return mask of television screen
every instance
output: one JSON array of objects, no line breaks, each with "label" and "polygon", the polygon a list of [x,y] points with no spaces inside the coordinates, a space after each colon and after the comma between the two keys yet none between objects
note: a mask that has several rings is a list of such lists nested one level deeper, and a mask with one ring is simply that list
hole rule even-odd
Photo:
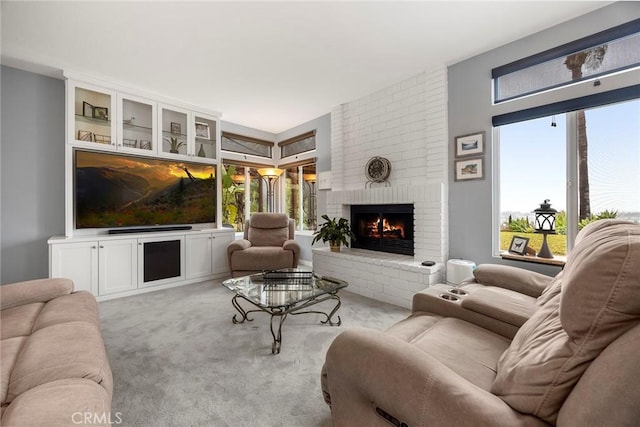
[{"label": "television screen", "polygon": [[74,158],[74,189],[75,227],[78,229],[190,224],[215,222],[215,166],[164,159],[154,159],[118,154],[76,150]]}]

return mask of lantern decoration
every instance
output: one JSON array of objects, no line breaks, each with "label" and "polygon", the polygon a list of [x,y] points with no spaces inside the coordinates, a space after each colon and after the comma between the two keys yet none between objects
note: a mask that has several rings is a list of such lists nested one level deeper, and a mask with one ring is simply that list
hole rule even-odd
[{"label": "lantern decoration", "polygon": [[541,248],[537,255],[539,258],[553,258],[553,255],[548,246],[547,241],[547,234],[556,234],[555,227],[555,222],[557,210],[551,208],[551,204],[549,203],[549,199],[545,199],[538,209],[534,209],[535,217],[535,232],[543,234],[543,243]]}]

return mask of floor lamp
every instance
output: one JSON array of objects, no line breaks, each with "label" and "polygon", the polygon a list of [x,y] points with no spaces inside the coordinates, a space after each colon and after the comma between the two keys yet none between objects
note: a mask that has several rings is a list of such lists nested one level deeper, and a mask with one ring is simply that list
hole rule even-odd
[{"label": "floor lamp", "polygon": [[274,186],[279,177],[284,171],[283,169],[275,168],[261,168],[257,170],[258,174],[264,179],[266,180],[268,186],[267,197],[267,212],[275,212]]}]

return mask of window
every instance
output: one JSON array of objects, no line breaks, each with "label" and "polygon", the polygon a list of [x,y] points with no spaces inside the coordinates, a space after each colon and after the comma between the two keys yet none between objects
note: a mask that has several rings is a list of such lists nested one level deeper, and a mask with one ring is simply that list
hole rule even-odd
[{"label": "window", "polygon": [[237,231],[243,231],[246,218],[257,212],[266,212],[267,205],[266,201],[267,193],[266,183],[255,170],[262,165],[251,166],[228,162],[223,162],[223,168],[222,191],[222,207],[223,225],[232,227]]},{"label": "window", "polygon": [[221,149],[225,151],[250,155],[268,158],[272,158],[272,148],[275,143],[272,142],[227,132],[222,132],[221,139]]},{"label": "window", "polygon": [[529,246],[538,251],[542,242],[541,235],[533,234],[533,210],[546,199],[550,199],[553,208],[559,211],[556,217],[556,235],[549,236],[549,245],[554,255],[565,255],[579,229],[595,219],[613,217],[640,222],[640,98],[637,99],[511,123],[497,127],[495,131],[496,143],[494,152],[498,154],[499,177],[496,183],[500,230],[496,246],[502,251],[507,249],[513,234],[525,235],[530,238]]},{"label": "window", "polygon": [[285,209],[290,218],[294,218],[298,229],[316,231],[317,211],[316,205],[317,189],[316,169],[315,164],[304,164],[306,165],[291,166],[286,169]]},{"label": "window", "polygon": [[640,65],[640,19],[627,23],[526,58],[491,70],[494,81],[494,97],[496,103],[585,80],[635,67]]},{"label": "window", "polygon": [[315,150],[316,146],[315,136],[316,132],[315,130],[308,132],[286,140],[279,142],[278,145],[281,151],[280,157],[283,158],[310,151]]}]

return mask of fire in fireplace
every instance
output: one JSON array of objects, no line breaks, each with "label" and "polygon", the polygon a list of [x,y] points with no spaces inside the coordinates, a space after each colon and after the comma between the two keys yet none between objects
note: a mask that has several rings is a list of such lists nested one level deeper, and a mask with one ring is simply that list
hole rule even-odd
[{"label": "fire in fireplace", "polygon": [[391,205],[351,205],[351,224],[356,238],[351,247],[394,253],[414,255],[414,222],[413,213],[414,209],[412,204],[395,204]]}]

